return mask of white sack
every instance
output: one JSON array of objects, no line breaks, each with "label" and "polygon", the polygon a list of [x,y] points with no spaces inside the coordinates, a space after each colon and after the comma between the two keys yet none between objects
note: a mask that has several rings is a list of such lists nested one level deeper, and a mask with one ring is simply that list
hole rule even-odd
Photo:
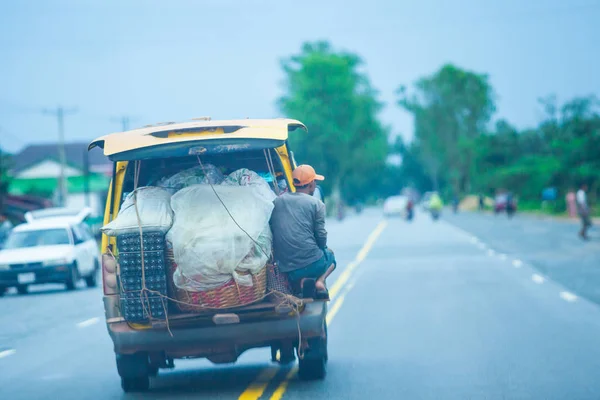
[{"label": "white sack", "polygon": [[175,220],[167,238],[173,243],[174,255],[178,267],[174,275],[174,282],[177,287],[190,291],[201,291],[219,287],[233,278],[241,285],[252,286],[252,277],[237,275],[236,270],[257,273],[264,267],[271,254],[271,235],[269,221],[273,207],[273,196],[267,186],[268,193],[263,190],[265,186],[240,186],[218,185],[214,189],[233,217],[246,233],[238,227],[214,192],[210,185],[194,185],[183,189],[172,196],[171,206],[175,214]]},{"label": "white sack", "polygon": [[223,181],[224,177],[220,170],[212,164],[205,164],[204,166],[198,165],[181,171],[169,177],[165,177],[158,182],[157,185],[166,189],[172,193],[176,192],[182,188],[197,184],[219,184]]},{"label": "white sack", "polygon": [[139,232],[138,218],[136,212],[134,204],[134,193],[137,197],[137,206],[142,227],[144,231],[158,231],[165,232],[171,227],[173,220],[173,212],[170,205],[171,194],[167,190],[156,187],[141,187],[129,194],[128,194],[121,207],[116,219],[101,228],[102,232],[109,236],[115,236]]}]

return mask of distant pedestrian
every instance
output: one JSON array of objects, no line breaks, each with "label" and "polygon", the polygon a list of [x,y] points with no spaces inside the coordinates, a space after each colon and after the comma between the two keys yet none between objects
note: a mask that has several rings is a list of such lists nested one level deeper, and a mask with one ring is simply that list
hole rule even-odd
[{"label": "distant pedestrian", "polygon": [[479,211],[484,211],[485,203],[485,199],[483,194],[480,194],[478,199],[479,201]]},{"label": "distant pedestrian", "polygon": [[591,225],[590,211],[589,206],[587,202],[587,195],[586,193],[588,189],[587,184],[582,184],[580,188],[576,194],[576,200],[578,213],[580,217],[582,225],[580,230],[579,235],[584,241],[588,239],[587,231]]},{"label": "distant pedestrian", "polygon": [[457,196],[453,196],[452,203],[452,208],[454,213],[456,214],[458,211],[460,202]]},{"label": "distant pedestrian", "polygon": [[567,209],[569,217],[573,218],[577,217],[577,203],[575,191],[571,190],[567,193],[565,200],[566,198]]},{"label": "distant pedestrian", "polygon": [[506,209],[507,215],[510,219],[513,216],[516,211],[516,201],[514,197],[512,192],[509,192],[506,196]]}]

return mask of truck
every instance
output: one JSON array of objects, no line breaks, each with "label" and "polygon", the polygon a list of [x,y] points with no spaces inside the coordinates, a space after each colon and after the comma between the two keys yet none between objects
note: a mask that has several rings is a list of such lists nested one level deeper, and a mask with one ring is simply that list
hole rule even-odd
[{"label": "truck", "polygon": [[[127,280],[119,254],[123,252],[125,244],[117,238],[101,235],[103,298],[107,329],[113,343],[117,369],[124,392],[144,391],[149,389],[151,378],[158,374],[160,369],[173,368],[175,359],[205,358],[216,364],[234,363],[244,351],[255,348],[270,348],[272,362],[287,363],[294,361],[294,351],[298,356],[298,374],[301,379],[323,379],[326,373],[327,353],[327,299],[318,298],[311,290],[293,294],[285,303],[268,296],[253,303],[222,309],[208,309],[191,312],[173,312],[172,276],[166,270],[163,274],[170,288],[162,299],[163,313],[160,304],[155,308],[155,316],[147,316],[147,308],[155,305],[143,304],[143,316],[131,313],[131,303],[146,300],[128,298],[124,290]],[[89,149],[99,147],[114,164],[105,210],[103,224],[107,224],[116,218],[125,199],[138,186],[149,186],[162,177],[200,163],[213,165],[227,171],[246,167],[268,178],[275,194],[282,190],[294,191],[292,172],[297,165],[287,139],[289,134],[303,134],[308,130],[301,122],[292,119],[240,120],[214,121],[208,117],[187,122],[160,124],[107,135],[96,139],[89,145]],[[134,246],[127,251],[145,252]],[[138,244],[145,240],[141,235]]]}]

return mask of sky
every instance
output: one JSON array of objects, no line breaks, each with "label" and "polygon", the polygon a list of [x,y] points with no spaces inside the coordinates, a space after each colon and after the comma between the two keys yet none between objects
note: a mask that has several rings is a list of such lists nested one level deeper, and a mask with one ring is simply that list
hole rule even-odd
[{"label": "sky", "polygon": [[537,99],[554,93],[561,102],[577,96],[600,93],[600,0],[452,0],[373,0],[369,1],[343,0],[198,0],[194,1],[106,0],[4,0],[0,5],[0,149],[16,152],[28,144],[57,141],[57,120],[42,110],[62,106],[74,112],[65,117],[66,141],[89,141],[101,135],[121,130],[120,116],[129,116],[132,127],[211,115],[213,119],[282,117],[275,104],[283,89],[282,59],[299,52],[304,41],[329,40],[335,49],[354,52],[364,60],[364,70],[379,93],[379,99],[387,105],[380,116],[392,133],[412,138],[412,118],[397,106],[395,91],[400,85],[409,85],[449,63],[480,73],[487,73],[497,95],[497,118],[504,118],[521,128],[535,125],[543,117]]}]

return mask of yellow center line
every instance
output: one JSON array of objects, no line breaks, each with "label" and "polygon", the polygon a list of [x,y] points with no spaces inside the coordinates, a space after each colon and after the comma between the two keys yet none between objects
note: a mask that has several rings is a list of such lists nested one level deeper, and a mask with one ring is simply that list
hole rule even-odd
[{"label": "yellow center line", "polygon": [[355,268],[363,261],[380,235],[387,225],[387,221],[381,221],[375,229],[369,236],[367,240],[357,255],[355,260],[351,262],[341,274],[336,281],[331,287],[329,291],[331,299],[336,296],[344,285],[346,284]]},{"label": "yellow center line", "polygon": [[[387,221],[381,221],[371,233],[353,261],[349,264],[329,290],[330,298],[334,298],[347,283],[356,267],[363,261],[371,250],[376,241],[387,225]],[[270,381],[275,375],[275,373],[271,374],[269,379],[265,381],[263,375],[268,369],[260,374],[257,378],[240,396],[237,400],[257,400],[264,392]],[[293,367],[289,372],[273,393],[269,400],[280,400],[287,389],[290,379],[297,373],[297,367]],[[327,314],[326,321],[329,324],[342,306],[346,294],[342,294],[333,304]]]},{"label": "yellow center line", "polygon": [[341,306],[344,300],[345,296],[343,293],[334,303],[330,310],[328,310],[326,318],[326,323],[329,324],[333,319],[336,313],[337,313]]},{"label": "yellow center line", "polygon": [[270,382],[274,377],[278,371],[278,367],[271,367],[263,370],[258,376],[252,384],[245,390],[239,398],[239,400],[258,400],[262,395]]},{"label": "yellow center line", "polygon": [[281,400],[281,399],[287,388],[289,382],[294,376],[297,372],[297,366],[294,366],[288,373],[282,383],[279,385],[270,398],[270,400]]}]

